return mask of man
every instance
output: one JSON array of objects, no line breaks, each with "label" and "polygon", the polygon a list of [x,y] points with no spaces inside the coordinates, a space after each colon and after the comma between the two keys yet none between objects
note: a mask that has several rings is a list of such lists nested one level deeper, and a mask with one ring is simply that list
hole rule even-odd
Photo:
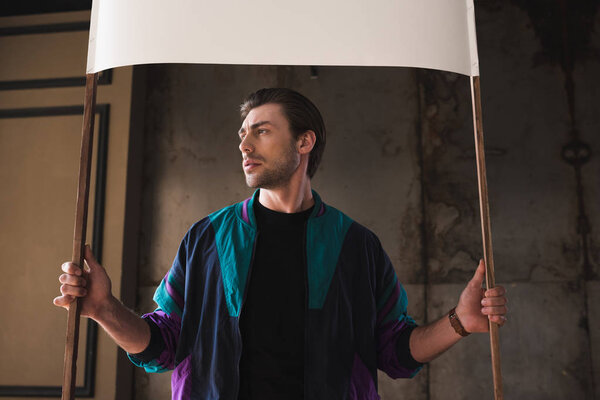
[{"label": "man", "polygon": [[470,332],[488,331],[488,319],[503,326],[506,312],[504,290],[501,286],[485,292],[481,288],[485,270],[482,261],[460,296],[456,308],[436,322],[418,328],[406,311],[406,295],[376,235],[323,202],[310,186],[325,146],[325,128],[319,111],[306,97],[287,89],[262,89],[250,95],[241,106],[242,125],[239,131],[243,168],[248,186],[258,189],[252,198],[218,211],[194,224],[184,237],[173,264],[154,295],[158,310],[139,318],[111,295],[109,278],[87,247],[85,257],[90,271],[85,276],[75,264],[63,263],[61,294],[53,303],[66,308],[77,297],[82,297],[82,315],[95,319],[128,354],[133,362],[151,372],[173,369],[172,390],[175,399],[377,399],[377,367],[396,379],[414,376],[425,363],[433,359]]}]

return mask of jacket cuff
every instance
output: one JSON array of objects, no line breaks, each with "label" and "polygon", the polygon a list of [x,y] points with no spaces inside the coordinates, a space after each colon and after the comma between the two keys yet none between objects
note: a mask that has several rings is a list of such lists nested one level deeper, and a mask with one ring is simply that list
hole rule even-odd
[{"label": "jacket cuff", "polygon": [[153,321],[148,318],[142,318],[149,326],[151,335],[149,344],[142,352],[134,354],[129,354],[130,356],[143,363],[147,363],[158,358],[165,348],[165,344],[160,329]]},{"label": "jacket cuff", "polygon": [[410,347],[409,342],[411,333],[417,327],[413,325],[409,325],[399,334],[396,344],[396,351],[398,359],[401,365],[407,368],[412,369],[416,369],[422,367],[423,363],[416,361],[413,357],[410,351]]}]

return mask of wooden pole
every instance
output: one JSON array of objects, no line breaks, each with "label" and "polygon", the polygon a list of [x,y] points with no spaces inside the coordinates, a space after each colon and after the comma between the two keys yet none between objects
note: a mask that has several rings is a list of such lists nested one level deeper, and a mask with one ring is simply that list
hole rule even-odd
[{"label": "wooden pole", "polygon": [[[84,250],[86,238],[89,192],[90,176],[93,142],[94,122],[98,73],[86,74],[86,82],[80,159],[78,188],[74,232],[72,256],[71,262],[83,267],[84,259]],[[73,400],[75,392],[76,372],[76,367],[79,333],[79,323],[81,310],[79,298],[69,306],[64,360],[62,400]]]},{"label": "wooden pole", "polygon": [[[480,209],[483,244],[484,258],[486,270],[486,284],[487,290],[495,287],[494,263],[493,259],[491,231],[485,161],[483,133],[480,81],[480,76],[471,76],[471,87],[473,114],[478,180]],[[495,400],[502,400],[503,398],[500,353],[499,342],[498,325],[490,321],[489,326],[493,375],[494,391]]]}]

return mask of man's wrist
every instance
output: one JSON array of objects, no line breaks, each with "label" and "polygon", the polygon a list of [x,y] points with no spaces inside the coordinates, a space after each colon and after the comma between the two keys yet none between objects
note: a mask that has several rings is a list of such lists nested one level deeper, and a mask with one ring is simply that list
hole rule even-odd
[{"label": "man's wrist", "polygon": [[457,313],[456,312],[456,307],[455,307],[449,311],[448,316],[451,325],[457,334],[458,334],[463,337],[469,336],[470,332],[466,331],[459,318]]},{"label": "man's wrist", "polygon": [[117,308],[122,305],[118,299],[117,299],[111,294],[107,299],[98,306],[95,312],[91,313],[90,318],[91,318],[102,325],[103,323],[107,323],[114,319],[117,312]]}]

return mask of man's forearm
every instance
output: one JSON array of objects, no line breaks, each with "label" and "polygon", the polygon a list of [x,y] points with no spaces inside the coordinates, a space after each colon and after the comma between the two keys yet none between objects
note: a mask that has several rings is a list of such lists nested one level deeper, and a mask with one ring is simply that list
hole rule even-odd
[{"label": "man's forearm", "polygon": [[120,301],[111,296],[111,301],[107,302],[106,306],[98,314],[93,317],[121,348],[123,348],[126,352],[134,354],[142,352],[148,345],[150,341],[150,330],[148,324],[141,318],[122,304]]},{"label": "man's forearm", "polygon": [[[485,275],[485,261],[481,260],[472,278],[462,292],[455,310],[458,319],[466,332],[488,332],[490,321],[501,326],[507,321],[505,315],[507,311],[506,305],[505,290],[502,286],[497,286],[491,289],[483,290],[482,285]],[[437,321],[424,326],[415,328],[412,332],[409,342],[410,351],[414,359],[422,363],[431,361],[459,341],[462,336],[455,331],[447,315]]]},{"label": "man's forearm", "polygon": [[455,331],[446,315],[435,322],[426,325],[417,327],[412,331],[409,342],[411,354],[415,360],[423,363],[430,362],[460,340],[461,336]]}]

